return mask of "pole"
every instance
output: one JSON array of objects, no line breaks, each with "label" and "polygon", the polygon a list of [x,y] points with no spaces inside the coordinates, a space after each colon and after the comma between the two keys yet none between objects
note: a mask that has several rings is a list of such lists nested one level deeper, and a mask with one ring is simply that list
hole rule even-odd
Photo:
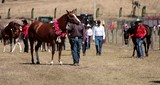
[{"label": "pole", "polygon": [[140,16],[140,0],[138,0],[138,19]]},{"label": "pole", "polygon": [[94,10],[94,20],[96,20],[96,0],[93,0]]}]

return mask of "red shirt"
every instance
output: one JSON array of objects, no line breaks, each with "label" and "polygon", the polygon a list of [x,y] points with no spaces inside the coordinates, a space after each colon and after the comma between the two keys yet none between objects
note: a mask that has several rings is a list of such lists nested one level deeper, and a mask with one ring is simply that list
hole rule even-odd
[{"label": "red shirt", "polygon": [[28,30],[29,26],[27,25],[23,25],[22,28],[22,34],[24,34],[24,39],[26,36],[27,34],[28,36]]},{"label": "red shirt", "polygon": [[135,30],[135,36],[139,38],[144,38],[146,34],[146,29],[142,24],[141,26],[137,26],[139,27]]}]

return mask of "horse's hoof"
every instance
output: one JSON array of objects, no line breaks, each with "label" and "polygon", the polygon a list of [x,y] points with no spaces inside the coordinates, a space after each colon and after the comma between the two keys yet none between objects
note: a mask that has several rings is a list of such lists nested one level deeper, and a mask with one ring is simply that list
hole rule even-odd
[{"label": "horse's hoof", "polygon": [[64,63],[61,61],[59,61],[59,64],[62,65]]},{"label": "horse's hoof", "polygon": [[40,64],[40,62],[36,62],[36,64]]},{"label": "horse's hoof", "polygon": [[54,63],[55,62],[51,61],[50,64],[53,65]]}]

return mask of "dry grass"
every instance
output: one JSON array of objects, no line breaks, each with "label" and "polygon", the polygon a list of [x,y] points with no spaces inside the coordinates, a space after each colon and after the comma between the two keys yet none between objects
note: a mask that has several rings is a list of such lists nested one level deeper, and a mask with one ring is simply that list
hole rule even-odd
[{"label": "dry grass", "polygon": [[7,52],[5,53],[2,52],[3,45],[1,43],[0,45],[1,49],[0,50],[0,81],[2,85],[51,85],[104,85],[155,85],[160,83],[160,76],[157,74],[160,74],[160,67],[159,69],[160,63],[159,54],[159,50],[155,49],[154,50],[150,50],[150,56],[143,59],[133,58],[130,56],[132,52],[132,46],[125,46],[110,44],[104,44],[103,47],[103,52],[102,56],[96,56],[95,53],[94,43],[92,41],[92,46],[90,50],[87,50],[87,52],[86,56],[81,56],[80,62],[80,66],[72,66],[72,59],[68,43],[67,44],[67,48],[62,54],[62,60],[64,64],[65,65],[58,65],[57,56],[58,56],[57,52],[56,52],[54,60],[55,64],[53,65],[49,65],[51,54],[48,52],[40,52],[40,58],[41,64],[39,65],[35,65],[29,63],[31,63],[30,58],[31,60],[30,53],[19,53],[19,49],[12,53]]}]

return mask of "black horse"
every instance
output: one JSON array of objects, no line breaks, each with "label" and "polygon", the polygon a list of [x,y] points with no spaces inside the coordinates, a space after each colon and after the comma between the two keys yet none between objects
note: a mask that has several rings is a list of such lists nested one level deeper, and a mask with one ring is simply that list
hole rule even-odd
[{"label": "black horse", "polygon": [[[147,31],[145,38],[145,42],[144,40],[143,44],[145,48],[145,52],[146,56],[148,56],[149,46],[150,48],[151,40],[152,30],[150,26],[149,28],[149,26],[144,24],[144,25],[146,29],[146,33]],[[127,29],[129,30],[124,30],[124,39],[126,46],[128,43],[130,35],[134,34],[135,29],[139,26],[137,25],[131,25],[131,28]],[[133,47],[133,52],[132,56],[136,55],[135,54],[135,50],[137,50],[136,36],[132,36],[131,38],[134,46]]]}]

